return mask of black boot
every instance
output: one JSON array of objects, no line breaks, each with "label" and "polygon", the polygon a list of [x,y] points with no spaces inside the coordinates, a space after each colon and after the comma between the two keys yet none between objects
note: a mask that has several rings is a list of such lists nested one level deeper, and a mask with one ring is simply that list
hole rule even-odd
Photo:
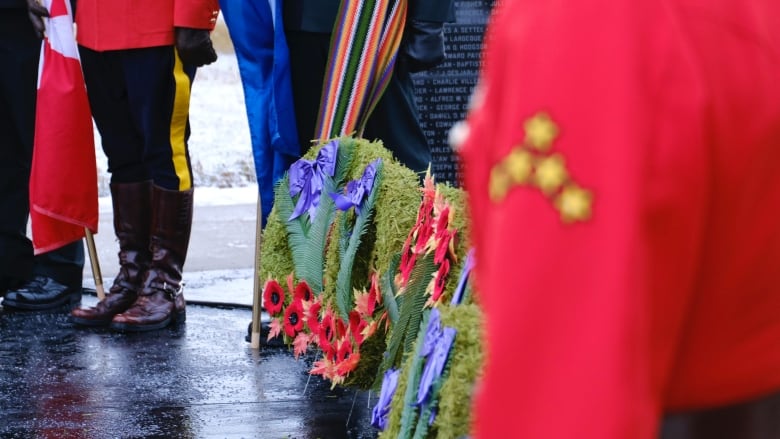
[{"label": "black boot", "polygon": [[121,331],[146,331],[164,328],[174,322],[185,320],[185,302],[182,293],[182,269],[186,258],[191,230],[193,209],[193,190],[181,191],[172,191],[153,186],[153,216],[150,242],[152,255],[150,266],[143,279],[143,286],[134,304],[126,311],[113,317],[111,328]]},{"label": "black boot", "polygon": [[151,210],[152,186],[151,180],[137,183],[120,183],[111,185],[111,190],[114,218],[114,229],[119,242],[119,257],[120,269],[107,296],[94,307],[88,308],[74,309],[71,314],[73,323],[88,326],[106,326],[110,324],[114,316],[128,309],[135,301],[141,286],[142,277],[148,268],[151,257],[149,246],[151,224],[149,214]]}]

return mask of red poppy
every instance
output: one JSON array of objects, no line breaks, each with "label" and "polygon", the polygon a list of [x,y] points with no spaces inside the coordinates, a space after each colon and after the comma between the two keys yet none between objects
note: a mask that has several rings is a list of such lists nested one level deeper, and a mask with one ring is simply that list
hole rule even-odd
[{"label": "red poppy", "polygon": [[285,297],[285,293],[278,281],[270,279],[264,284],[263,302],[263,306],[270,315],[274,316],[278,314],[282,311]]},{"label": "red poppy", "polygon": [[339,346],[339,347],[335,363],[336,363],[336,374],[342,377],[344,377],[356,368],[360,358],[359,351],[355,350],[353,353],[353,345],[346,339],[344,339]]},{"label": "red poppy", "polygon": [[415,236],[416,242],[414,249],[415,254],[420,254],[424,253],[428,242],[434,232],[432,217],[432,207],[428,207],[421,220],[419,220]]},{"label": "red poppy", "polygon": [[312,291],[307,282],[302,280],[297,285],[295,288],[293,298],[294,296],[294,300],[298,299],[304,302],[310,302],[313,297]]},{"label": "red poppy", "polygon": [[308,306],[304,305],[306,323],[311,333],[316,334],[319,332],[320,323],[319,319],[319,315],[321,308],[321,302],[317,301]]},{"label": "red poppy", "polygon": [[[406,286],[409,280],[413,269],[416,262],[416,255],[410,252],[409,253],[407,258],[402,257],[401,265],[400,263],[399,267],[400,273],[396,278],[396,283],[402,287]],[[404,254],[405,257],[408,254]]]},{"label": "red poppy", "polygon": [[437,232],[436,247],[434,257],[434,263],[439,264],[446,258],[452,260],[456,259],[454,250],[456,236],[456,230],[445,230],[442,233]]},{"label": "red poppy", "polygon": [[448,259],[444,259],[438,270],[435,275],[434,284],[432,295],[432,301],[438,301],[443,293],[446,282],[450,269],[450,264]]},{"label": "red poppy", "polygon": [[301,302],[299,300],[295,300],[286,307],[284,315],[284,331],[287,336],[292,338],[303,329],[304,322],[303,317],[303,311]]},{"label": "red poppy", "polygon": [[371,277],[371,284],[368,292],[364,292],[355,290],[355,309],[362,317],[367,318],[373,317],[377,304],[381,304],[381,294],[379,287],[378,273],[374,272]]},{"label": "red poppy", "polygon": [[363,331],[368,324],[365,320],[363,320],[358,312],[353,310],[349,314],[349,329],[351,334],[357,345],[361,345],[364,339]]},{"label": "red poppy", "polygon": [[353,347],[351,343],[348,338],[344,338],[338,343],[338,347],[336,359],[336,363],[342,362],[348,359],[352,355],[353,351]]},{"label": "red poppy", "polygon": [[345,323],[342,319],[337,316],[335,316],[334,321],[335,334],[335,338],[339,339],[340,338],[347,334],[347,323]]},{"label": "red poppy", "polygon": [[332,342],[334,338],[333,320],[332,311],[328,308],[319,324],[318,337],[318,343],[326,358],[331,359],[335,356],[335,350]]}]

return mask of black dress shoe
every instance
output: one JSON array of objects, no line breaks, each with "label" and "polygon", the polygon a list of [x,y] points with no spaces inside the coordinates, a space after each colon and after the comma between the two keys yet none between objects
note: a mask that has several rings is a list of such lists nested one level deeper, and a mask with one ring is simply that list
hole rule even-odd
[{"label": "black dress shoe", "polygon": [[81,300],[82,289],[62,284],[49,277],[39,275],[35,275],[31,280],[23,284],[16,289],[9,290],[6,294],[2,304],[4,308],[27,311],[37,311],[55,309],[65,305],[74,306],[78,304]]}]

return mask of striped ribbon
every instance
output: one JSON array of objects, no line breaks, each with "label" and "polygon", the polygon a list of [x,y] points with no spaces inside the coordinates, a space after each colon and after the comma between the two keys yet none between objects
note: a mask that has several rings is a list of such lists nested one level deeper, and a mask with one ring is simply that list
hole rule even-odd
[{"label": "striped ribbon", "polygon": [[342,0],[331,40],[329,58],[325,76],[315,137],[321,142],[336,136],[354,134],[361,136],[369,116],[384,92],[392,75],[406,20],[407,0]]}]

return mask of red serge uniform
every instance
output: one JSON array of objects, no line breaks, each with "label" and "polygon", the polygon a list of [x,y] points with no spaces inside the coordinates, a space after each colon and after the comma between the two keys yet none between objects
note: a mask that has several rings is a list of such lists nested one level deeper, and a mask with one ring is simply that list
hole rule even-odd
[{"label": "red serge uniform", "polygon": [[462,152],[477,252],[477,285],[487,318],[488,363],[478,393],[475,431],[478,438],[653,438],[663,413],[729,404],[780,391],[780,64],[780,3],[776,0],[737,0],[536,2],[517,0],[503,3],[491,25],[482,80],[484,93],[469,118],[470,133]]},{"label": "red serge uniform", "polygon": [[183,27],[212,30],[215,25],[219,7],[217,0],[79,0],[77,9],[78,43],[93,50],[100,51],[160,46],[174,44],[174,27]]}]

